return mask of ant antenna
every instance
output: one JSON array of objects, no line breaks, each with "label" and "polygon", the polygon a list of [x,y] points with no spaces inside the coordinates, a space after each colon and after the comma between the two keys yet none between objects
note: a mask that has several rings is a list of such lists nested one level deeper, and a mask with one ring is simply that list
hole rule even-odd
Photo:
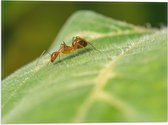
[{"label": "ant antenna", "polygon": [[64,40],[62,43],[65,44]]},{"label": "ant antenna", "polygon": [[45,52],[50,55],[52,55],[47,51]]},{"label": "ant antenna", "polygon": [[97,48],[93,46],[93,43],[92,45],[89,41],[88,44],[89,44],[96,50],[100,52],[101,52],[101,51],[97,49]]},{"label": "ant antenna", "polygon": [[46,53],[50,55],[51,55],[48,51],[44,50],[37,61],[36,65],[36,67],[39,62],[42,56]]},{"label": "ant antenna", "polygon": [[42,56],[45,54],[46,50],[44,50],[37,61],[36,65],[36,67],[38,63]]}]

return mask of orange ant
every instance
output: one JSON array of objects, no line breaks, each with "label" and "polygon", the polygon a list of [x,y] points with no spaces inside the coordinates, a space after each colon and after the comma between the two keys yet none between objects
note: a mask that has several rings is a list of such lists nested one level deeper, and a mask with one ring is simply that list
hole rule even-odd
[{"label": "orange ant", "polygon": [[96,50],[97,50],[92,44],[88,42],[84,39],[78,36],[74,37],[73,36],[72,42],[72,46],[65,45],[67,44],[63,41],[63,43],[61,43],[61,45],[59,49],[57,49],[59,50],[52,53],[53,54],[48,53],[48,52],[46,53],[50,54],[51,58],[50,56],[50,62],[52,62],[53,63],[56,59],[60,53],[67,54],[71,53],[78,49],[84,48],[85,47],[89,44]]}]

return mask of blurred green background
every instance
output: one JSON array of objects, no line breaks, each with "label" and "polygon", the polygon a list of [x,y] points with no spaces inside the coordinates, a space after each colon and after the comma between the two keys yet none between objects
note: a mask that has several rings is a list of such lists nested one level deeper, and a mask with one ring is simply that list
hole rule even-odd
[{"label": "blurred green background", "polygon": [[63,25],[72,13],[78,10],[92,10],[110,17],[115,19],[142,26],[150,26],[158,28],[162,27],[167,26],[167,3],[120,3],[110,2],[106,3],[102,2],[18,2],[2,1],[2,78],[4,78],[10,74],[17,69],[33,60],[38,57],[39,57],[43,50],[47,50],[57,35],[59,31]]}]

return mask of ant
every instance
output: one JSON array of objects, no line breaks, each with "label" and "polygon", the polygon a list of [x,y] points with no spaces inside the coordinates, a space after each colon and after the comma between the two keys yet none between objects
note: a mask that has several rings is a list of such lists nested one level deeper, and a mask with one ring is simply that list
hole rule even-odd
[{"label": "ant", "polygon": [[52,54],[48,53],[48,52],[46,53],[50,54],[50,62],[52,62],[53,63],[56,59],[60,53],[67,54],[71,53],[78,49],[84,48],[89,44],[96,50],[97,50],[92,44],[88,42],[84,39],[78,36],[74,37],[72,39],[72,46],[65,45],[67,44],[63,41],[63,43],[61,43],[60,48],[59,47],[58,51],[53,52]]}]

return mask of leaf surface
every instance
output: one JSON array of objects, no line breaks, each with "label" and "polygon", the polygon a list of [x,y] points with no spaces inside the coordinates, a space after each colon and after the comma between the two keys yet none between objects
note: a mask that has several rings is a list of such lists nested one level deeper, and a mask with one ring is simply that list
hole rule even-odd
[{"label": "leaf surface", "polygon": [[61,54],[61,61],[56,60],[53,64],[46,65],[50,58],[47,54],[42,57],[36,66],[37,60],[34,61],[15,72],[2,81],[2,119],[3,123],[39,123],[68,122],[90,122],[143,121],[166,121],[166,90],[166,51],[167,47],[166,38],[166,29],[158,30],[148,29],[121,22],[90,11],[79,11],[72,15],[65,24],[53,43],[50,48],[50,52],[57,50],[60,46],[60,42],[64,41],[69,45],[71,45],[73,35],[74,36],[80,36],[93,44],[99,51],[94,50],[90,45],[71,54]]}]

